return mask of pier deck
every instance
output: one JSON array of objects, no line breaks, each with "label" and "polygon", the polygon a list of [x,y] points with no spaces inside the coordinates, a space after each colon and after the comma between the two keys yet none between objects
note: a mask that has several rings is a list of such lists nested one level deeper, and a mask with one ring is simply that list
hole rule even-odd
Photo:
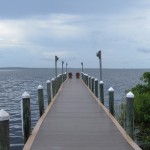
[{"label": "pier deck", "polygon": [[134,150],[128,143],[122,135],[116,126],[109,117],[103,109],[99,106],[97,102],[87,88],[80,79],[68,79],[64,84],[62,89],[58,95],[50,110],[44,120],[31,146],[31,150]]}]

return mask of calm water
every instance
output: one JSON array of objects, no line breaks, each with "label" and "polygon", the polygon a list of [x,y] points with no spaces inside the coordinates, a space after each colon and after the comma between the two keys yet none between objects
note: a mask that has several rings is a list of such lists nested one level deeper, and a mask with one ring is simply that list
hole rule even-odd
[{"label": "calm water", "polygon": [[[40,83],[44,88],[44,92],[45,108],[47,107],[46,82],[50,78],[54,77],[54,69],[16,69],[12,68],[14,69],[0,69],[0,109],[3,109],[7,111],[10,115],[10,138],[11,150],[21,150],[23,146],[23,139],[21,125],[21,115],[20,105],[21,97],[24,91],[27,91],[31,96],[31,105],[32,125],[33,129],[39,117],[38,105],[37,88]],[[108,106],[108,89],[111,85],[114,88],[115,92],[115,103],[117,103],[121,102],[125,94],[125,91],[128,90],[140,82],[139,78],[140,78],[145,71],[149,71],[150,70],[142,69],[104,69],[103,72],[103,78],[105,89],[105,105]],[[93,76],[99,78],[99,70],[97,69],[86,69],[83,71],[87,73],[91,76]],[[74,73],[82,71],[79,69],[69,69],[67,70]],[[61,73],[61,70],[58,70],[58,73]]]}]

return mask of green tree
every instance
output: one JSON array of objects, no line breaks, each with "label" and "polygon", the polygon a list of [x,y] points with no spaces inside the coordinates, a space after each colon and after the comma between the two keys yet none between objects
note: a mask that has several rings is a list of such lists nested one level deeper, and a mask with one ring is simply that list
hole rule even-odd
[{"label": "green tree", "polygon": [[143,84],[139,84],[137,85],[133,88],[132,89],[133,92],[136,93],[142,94],[146,93],[150,93],[150,72],[145,72],[141,78],[140,79],[145,83]]},{"label": "green tree", "polygon": [[132,87],[132,92],[133,92],[135,96],[134,105],[135,122],[137,123],[141,123],[146,126],[150,124],[150,72],[145,72],[141,78],[141,79],[144,83],[145,84],[140,84],[136,85],[133,89]]}]

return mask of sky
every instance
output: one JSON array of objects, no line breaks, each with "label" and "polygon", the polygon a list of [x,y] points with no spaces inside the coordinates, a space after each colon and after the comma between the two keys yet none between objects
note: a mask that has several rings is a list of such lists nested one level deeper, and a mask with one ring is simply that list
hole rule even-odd
[{"label": "sky", "polygon": [[102,68],[150,68],[150,0],[71,0],[24,0],[26,1],[18,0],[0,0],[0,67],[20,67],[43,68],[53,68],[55,55],[59,56],[58,67],[61,67],[61,61],[68,63],[68,67],[73,68],[81,68],[81,62],[83,62],[85,68],[99,68],[99,61],[95,54],[101,49],[102,54]]}]

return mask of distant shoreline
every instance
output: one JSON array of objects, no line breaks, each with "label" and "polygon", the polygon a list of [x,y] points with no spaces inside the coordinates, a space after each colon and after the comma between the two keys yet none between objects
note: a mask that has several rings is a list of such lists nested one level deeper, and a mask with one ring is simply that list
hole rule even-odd
[{"label": "distant shoreline", "polygon": [[[0,67],[0,69],[56,69],[54,68],[49,68],[45,67],[47,68],[43,68],[39,67],[40,68],[36,67],[32,68],[34,67]],[[141,70],[150,70],[150,68],[102,68],[106,70],[108,69],[111,70],[111,69],[114,70],[138,70],[136,69]],[[100,69],[98,68],[83,68],[86,69]],[[79,68],[67,68],[70,69],[81,69]],[[62,69],[60,68],[59,68],[57,69]]]}]

